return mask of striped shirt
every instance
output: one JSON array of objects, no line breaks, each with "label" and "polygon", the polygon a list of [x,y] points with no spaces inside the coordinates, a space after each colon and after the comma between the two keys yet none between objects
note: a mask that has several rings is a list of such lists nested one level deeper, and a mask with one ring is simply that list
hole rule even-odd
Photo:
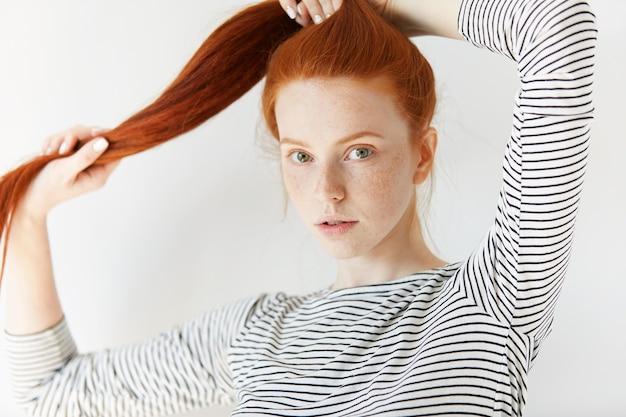
[{"label": "striped shirt", "polygon": [[505,150],[503,177],[495,221],[478,248],[464,261],[381,284],[337,290],[323,290],[306,296],[264,295],[214,310],[136,346],[79,355],[65,322],[35,336],[6,336],[16,397],[30,413],[45,416],[136,416],[169,414],[214,404],[237,403],[232,415],[311,416],[414,416],[453,415],[486,416],[522,415],[527,393],[527,374],[550,327],[570,255],[573,229],[584,175],[593,108],[591,98],[596,20],[584,0],[464,0],[459,15],[459,30],[470,42],[515,60],[521,83],[515,102],[512,133]]}]

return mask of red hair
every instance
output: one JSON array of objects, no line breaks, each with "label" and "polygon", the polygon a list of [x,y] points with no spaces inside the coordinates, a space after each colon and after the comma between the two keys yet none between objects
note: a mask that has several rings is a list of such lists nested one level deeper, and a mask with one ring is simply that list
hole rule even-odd
[{"label": "red hair", "polygon": [[[364,79],[385,75],[396,87],[394,93],[402,110],[415,127],[424,127],[429,124],[434,110],[435,98],[432,72],[427,62],[408,38],[375,13],[363,0],[346,0],[341,9],[323,23],[300,31],[300,26],[288,18],[276,0],[269,0],[243,10],[224,23],[208,37],[174,81],[154,102],[105,134],[110,144],[107,150],[96,163],[103,164],[149,149],[193,129],[221,111],[244,94],[268,74],[263,97],[263,112],[270,132],[278,138],[278,131],[274,115],[274,105],[278,92],[287,83],[298,79],[346,76]],[[61,155],[43,155],[0,177],[0,238],[4,237],[0,278],[3,270],[12,215],[31,183],[46,164]]]},{"label": "red hair", "polygon": [[383,77],[395,87],[390,92],[396,99],[399,108],[415,130],[419,132],[430,124],[434,111],[436,100],[433,72],[428,62],[413,43],[401,32],[381,17],[364,1],[345,1],[339,12],[319,25],[307,28],[283,43],[275,52],[269,64],[263,95],[263,110],[266,123],[273,136],[278,139],[278,130],[274,110],[277,97],[281,89],[288,83],[302,79],[345,77],[365,80]]}]

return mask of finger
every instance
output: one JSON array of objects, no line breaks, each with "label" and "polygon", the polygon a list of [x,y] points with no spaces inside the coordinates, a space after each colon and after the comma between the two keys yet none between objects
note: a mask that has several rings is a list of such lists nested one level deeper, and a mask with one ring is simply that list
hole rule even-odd
[{"label": "finger", "polygon": [[296,22],[300,24],[301,26],[306,27],[312,22],[305,5],[301,2],[296,4],[296,10],[297,13],[296,18]]},{"label": "finger", "polygon": [[[90,140],[101,136],[105,133],[109,132],[111,129],[107,128],[97,127],[91,127],[91,135],[87,136],[83,135],[84,136],[77,136],[78,140],[74,143],[75,142],[65,142],[70,150],[75,149],[80,147]],[[58,152],[62,154],[64,153],[68,153],[61,150]],[[63,144],[61,146],[63,149]]]},{"label": "finger", "polygon": [[69,153],[75,149],[80,140],[78,136],[74,134],[67,134],[63,139],[61,143],[58,148],[58,153],[63,155]]},{"label": "finger", "polygon": [[316,24],[322,23],[325,18],[330,16],[334,11],[331,0],[303,0],[300,4],[304,4],[312,21]]},{"label": "finger", "polygon": [[42,148],[41,150],[42,154],[43,154],[47,155],[51,153],[50,147],[50,143],[51,139],[52,138],[48,137],[46,138],[45,138],[42,144]]},{"label": "finger", "polygon": [[74,150],[80,139],[77,135],[71,132],[67,132],[63,135],[56,135],[51,138],[47,146],[46,154],[50,154],[57,153],[63,155],[68,154]]},{"label": "finger", "polygon": [[103,134],[104,133],[108,132],[112,129],[109,128],[97,127],[93,126],[95,127],[91,127],[91,134],[94,138]]},{"label": "finger", "polygon": [[62,144],[65,140],[66,136],[62,136],[58,134],[54,136],[49,138],[48,138],[45,152],[46,154],[50,154],[59,153]]},{"label": "finger", "polygon": [[99,137],[88,142],[84,145],[73,155],[67,158],[67,174],[69,178],[77,178],[80,173],[92,165],[106,150],[109,144],[105,138]]},{"label": "finger", "polygon": [[319,4],[321,5],[323,12],[323,18],[325,19],[329,17],[336,12],[337,8],[336,10],[333,0],[319,0]]},{"label": "finger", "polygon": [[298,13],[302,16],[303,20],[311,21],[317,24],[323,22],[323,11],[316,0],[302,0],[298,5]]},{"label": "finger", "polygon": [[59,139],[71,134],[75,135],[79,137],[79,139],[86,139],[91,137],[92,128],[86,126],[80,125],[76,125],[76,126],[69,128],[52,135],[48,138],[51,142],[58,141]]},{"label": "finger", "polygon": [[333,8],[335,12],[340,9],[341,5],[342,7],[343,1],[341,0],[332,0],[332,2]]},{"label": "finger", "polygon": [[295,20],[297,16],[297,4],[296,0],[280,0],[280,3],[283,8],[289,17],[290,19]]},{"label": "finger", "polygon": [[[72,148],[79,141],[94,138],[97,134],[93,134],[94,127],[90,127],[78,125],[52,135],[45,139],[42,148],[42,152],[46,154],[60,153],[64,154],[69,152]],[[61,147],[66,140],[69,142],[61,149]]]}]

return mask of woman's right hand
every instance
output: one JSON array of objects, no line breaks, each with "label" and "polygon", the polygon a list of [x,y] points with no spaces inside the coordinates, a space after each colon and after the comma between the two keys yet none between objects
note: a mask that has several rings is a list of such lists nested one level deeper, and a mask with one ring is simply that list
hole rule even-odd
[{"label": "woman's right hand", "polygon": [[93,165],[96,160],[105,152],[108,146],[107,140],[101,136],[104,130],[82,126],[76,126],[51,136],[44,141],[43,148],[43,153],[48,154],[56,153],[67,156],[50,161],[39,174],[28,189],[24,198],[18,207],[17,214],[23,214],[35,219],[44,219],[50,210],[60,203],[82,194],[95,190],[103,186],[118,162],[101,165]]}]

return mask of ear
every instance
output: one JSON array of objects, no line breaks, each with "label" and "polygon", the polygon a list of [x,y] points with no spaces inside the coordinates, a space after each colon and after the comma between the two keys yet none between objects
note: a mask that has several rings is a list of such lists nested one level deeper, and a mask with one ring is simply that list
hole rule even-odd
[{"label": "ear", "polygon": [[415,139],[418,152],[416,167],[413,178],[413,183],[416,185],[422,184],[428,177],[432,169],[437,146],[438,136],[436,129],[432,127],[429,127],[421,132],[419,136]]}]

